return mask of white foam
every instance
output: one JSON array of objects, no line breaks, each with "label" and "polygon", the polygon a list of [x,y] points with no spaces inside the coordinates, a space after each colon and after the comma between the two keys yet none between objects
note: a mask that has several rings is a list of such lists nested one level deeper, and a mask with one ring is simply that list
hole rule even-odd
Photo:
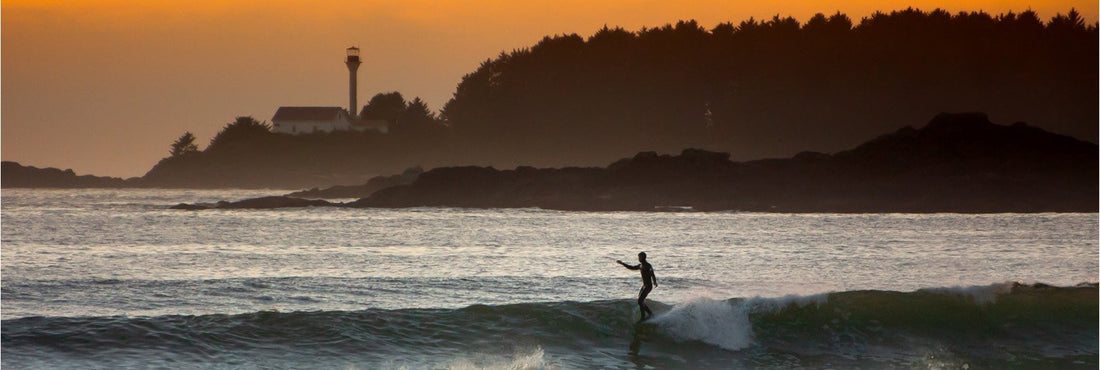
[{"label": "white foam", "polygon": [[[523,370],[546,369],[560,369],[560,365],[547,360],[544,351],[540,346],[528,351],[519,351],[510,356],[475,353],[452,359],[441,364],[437,363],[428,366],[416,365],[410,368],[424,368],[456,370]],[[403,364],[398,365],[391,362],[379,368],[397,370],[408,370],[411,366]],[[347,370],[360,370],[354,366],[349,366]]]},{"label": "white foam", "polygon": [[460,359],[452,362],[446,366],[447,369],[458,370],[491,369],[523,370],[544,369],[553,369],[559,367],[546,360],[544,350],[540,347],[536,347],[535,349],[524,352],[518,352],[510,358],[502,357],[494,357],[477,361],[473,361],[469,359]]},{"label": "white foam", "polygon": [[554,366],[546,360],[544,352],[541,347],[537,347],[529,353],[525,353],[517,354],[512,360],[507,368],[515,370],[528,369],[542,369],[553,368]]},{"label": "white foam", "polygon": [[649,321],[658,325],[662,330],[675,339],[680,341],[699,340],[729,350],[739,350],[751,346],[754,335],[744,304],[732,304],[726,301],[700,297],[677,305],[667,312],[653,318]]}]

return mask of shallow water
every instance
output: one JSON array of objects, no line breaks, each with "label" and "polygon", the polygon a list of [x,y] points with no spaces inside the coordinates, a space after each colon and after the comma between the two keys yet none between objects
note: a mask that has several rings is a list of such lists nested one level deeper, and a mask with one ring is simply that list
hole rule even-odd
[{"label": "shallow water", "polygon": [[[279,194],[283,191],[79,190],[5,190],[2,194],[2,271],[3,365],[16,367],[169,366],[179,361],[190,366],[273,367],[430,367],[499,366],[572,367],[653,365],[658,367],[883,365],[924,366],[923,352],[909,349],[937,344],[935,333],[913,336],[909,326],[876,337],[863,327],[852,339],[887,341],[885,356],[867,357],[838,350],[849,346],[814,344],[820,352],[791,351],[792,338],[768,336],[778,328],[744,310],[745,299],[779,300],[790,294],[830,305],[826,291],[843,298],[860,291],[911,292],[927,288],[966,287],[934,294],[967,299],[980,310],[1008,293],[1003,282],[1040,282],[1064,287],[1098,280],[1098,214],[832,214],[569,212],[538,210],[396,209],[167,210],[168,205]],[[630,326],[638,275],[615,265],[615,258],[631,262],[640,250],[646,250],[661,285],[649,296],[674,314],[651,333]],[[1008,351],[1010,356],[1072,365],[1096,363],[1096,332],[1070,342],[1068,351]],[[589,323],[563,342],[543,324],[568,319]],[[503,314],[485,328],[459,328],[452,323],[488,312]],[[940,353],[961,361],[972,355],[981,362],[1006,356],[951,349]],[[628,348],[639,337],[642,345],[661,342],[664,349],[647,358],[644,350],[631,355]],[[697,328],[728,328],[709,332],[708,339],[694,338]],[[180,337],[200,349],[179,352]],[[1065,321],[1081,320],[1074,306],[1066,314]],[[1095,298],[1090,321],[1079,324],[1096,328]],[[75,335],[98,327],[101,337]],[[944,308],[939,318],[950,323],[954,314]],[[994,327],[1020,325],[1012,320],[988,324]],[[1012,340],[995,335],[973,342],[991,341]],[[837,333],[819,332],[809,337],[826,338]],[[1092,351],[1078,351],[1081,343],[1091,344]],[[859,302],[840,309],[854,313]],[[306,342],[311,350],[294,351]]]}]

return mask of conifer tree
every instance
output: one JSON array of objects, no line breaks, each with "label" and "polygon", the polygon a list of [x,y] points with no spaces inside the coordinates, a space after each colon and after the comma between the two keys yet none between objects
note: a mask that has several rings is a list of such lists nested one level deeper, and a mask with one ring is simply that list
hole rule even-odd
[{"label": "conifer tree", "polygon": [[195,143],[196,137],[188,131],[179,137],[176,141],[172,143],[170,153],[171,157],[179,157],[198,152],[197,146]]}]

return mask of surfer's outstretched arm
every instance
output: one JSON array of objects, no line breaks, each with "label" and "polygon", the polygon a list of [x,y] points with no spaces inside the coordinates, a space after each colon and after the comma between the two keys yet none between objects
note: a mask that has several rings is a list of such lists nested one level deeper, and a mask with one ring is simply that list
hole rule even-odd
[{"label": "surfer's outstretched arm", "polygon": [[616,262],[628,269],[633,270],[639,270],[641,267],[641,265],[629,265],[625,263],[620,260],[616,260]]}]

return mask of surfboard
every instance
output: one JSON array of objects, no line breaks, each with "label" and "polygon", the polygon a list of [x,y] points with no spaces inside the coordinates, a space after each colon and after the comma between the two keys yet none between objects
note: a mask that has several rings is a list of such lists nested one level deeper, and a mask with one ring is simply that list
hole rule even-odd
[{"label": "surfboard", "polygon": [[655,302],[649,302],[648,305],[653,315],[646,317],[642,317],[640,308],[636,306],[633,308],[632,313],[633,320],[636,325],[646,323],[651,320],[660,316],[668,311],[668,307],[662,304]]}]

